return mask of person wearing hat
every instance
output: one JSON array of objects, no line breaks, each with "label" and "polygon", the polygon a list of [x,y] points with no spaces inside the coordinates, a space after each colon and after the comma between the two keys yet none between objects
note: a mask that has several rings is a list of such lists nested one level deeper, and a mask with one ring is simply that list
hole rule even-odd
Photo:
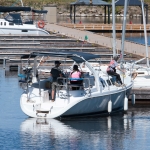
[{"label": "person wearing hat", "polygon": [[53,99],[50,101],[54,102],[55,100],[54,101],[55,96],[56,86],[58,85],[57,80],[58,77],[62,77],[62,73],[59,67],[61,63],[60,61],[55,61],[55,67],[52,68],[50,74],[53,78],[52,87],[51,98]]},{"label": "person wearing hat", "polygon": [[122,87],[123,86],[125,85],[123,84],[120,76],[117,72],[116,74],[116,68],[124,73],[124,69],[123,71],[119,66],[117,62],[118,61],[120,57],[117,55],[115,56],[114,56],[112,60],[111,60],[109,65],[107,69],[107,74],[111,76],[115,76],[116,80],[115,82],[113,83],[117,86],[120,86],[116,81],[119,81]]}]

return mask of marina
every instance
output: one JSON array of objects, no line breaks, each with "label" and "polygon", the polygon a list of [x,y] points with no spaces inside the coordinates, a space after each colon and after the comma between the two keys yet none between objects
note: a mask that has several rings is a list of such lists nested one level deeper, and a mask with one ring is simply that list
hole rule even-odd
[{"label": "marina", "polygon": [[[70,20],[73,16],[71,11],[74,11],[74,25],[67,17],[67,22],[49,22],[56,19],[55,13],[63,11],[55,5],[47,5],[43,7],[43,11],[54,16],[46,16],[47,21],[40,20],[32,25],[30,21],[25,25],[25,19],[22,24],[17,24],[14,19],[17,14],[11,14],[3,20],[1,18],[0,29],[0,102],[1,107],[0,112],[0,149],[4,150],[8,149],[21,150],[49,150],[53,149],[74,150],[113,150],[130,150],[134,149],[141,150],[149,150],[150,146],[149,142],[150,136],[150,110],[149,112],[150,104],[150,78],[149,59],[150,55],[149,51],[150,43],[150,27],[148,23],[148,5],[143,0],[135,2],[136,0],[128,1],[131,5],[142,6],[143,20],[140,20],[141,24],[132,22],[131,16],[127,14],[128,20],[126,20],[126,13],[131,13],[132,9],[127,9],[127,0],[120,0],[116,2],[116,6],[124,6],[124,15],[120,10],[120,14],[124,24],[115,24],[115,14],[115,1],[112,0],[112,4],[104,1],[90,0],[81,0],[81,3],[78,1],[70,3]],[[104,23],[83,23],[78,17],[79,23],[75,23],[77,14],[81,13],[98,14],[101,9],[102,4],[104,12]],[[83,11],[74,7],[78,6],[82,7],[82,5],[90,5]],[[29,15],[35,19],[34,13],[42,11],[32,9],[34,11]],[[95,10],[97,4],[101,6],[96,13]],[[113,24],[110,24],[110,18],[114,16],[112,19]],[[16,7],[6,7],[12,10]],[[91,4],[94,9],[90,11]],[[126,21],[130,22],[125,27]],[[13,24],[13,30],[9,29]],[[59,14],[64,15],[65,11]],[[41,18],[43,15],[36,15]],[[39,4],[37,0],[35,5]],[[20,0],[22,7],[23,2]],[[33,26],[34,30],[30,31]],[[42,5],[46,2],[42,1]],[[76,9],[78,13],[75,15]]]},{"label": "marina", "polygon": [[[56,51],[61,51],[65,50],[70,51],[74,51],[91,52],[96,54],[100,54],[101,56],[100,62],[107,65],[112,57],[113,55],[112,50],[110,49],[112,46],[112,42],[111,44],[112,38],[108,37],[91,33],[87,31],[83,31],[80,33],[81,31],[76,29],[67,30],[67,28],[56,25],[51,24],[48,26],[47,24],[46,28],[50,27],[48,31],[52,33],[48,36],[41,36],[43,37],[37,36],[20,36],[22,37],[16,35],[7,37],[9,36],[4,35],[4,39],[2,35],[1,37],[2,41],[2,45],[5,44],[5,45],[0,47],[1,51],[0,56],[1,63],[3,63],[3,61],[4,57],[6,61],[6,65],[8,65],[10,70],[18,70],[18,63],[21,63],[20,56],[23,54],[27,54],[33,51],[45,51],[50,50],[51,52]],[[142,56],[145,56],[145,47],[144,45],[128,41],[129,42],[125,44],[125,59],[128,63],[131,60],[138,60],[142,58]],[[134,87],[133,85],[133,89],[132,93],[136,93],[136,99],[140,100],[149,99],[149,94],[145,94],[145,90],[149,90],[149,85],[145,86],[147,87],[140,87],[142,86]],[[85,44],[84,42],[84,35],[88,35],[88,40]],[[47,60],[47,64],[49,62],[53,63],[53,60]],[[91,40],[93,36],[98,41]],[[118,39],[117,44],[117,45],[122,41]],[[136,52],[135,50],[133,54],[132,51],[134,48],[135,46]],[[146,62],[142,61],[141,63],[142,65]],[[9,40],[9,45],[4,43],[8,43]],[[119,53],[119,47],[118,49],[118,55]],[[78,32],[81,34],[76,34]],[[74,34],[76,35],[74,37],[73,34]],[[26,62],[27,60],[23,61]],[[23,40],[24,44],[22,42]],[[140,50],[143,49],[143,51]],[[55,33],[54,31],[55,28]],[[97,36],[98,38],[95,37]],[[103,39],[106,38],[105,40]],[[67,62],[70,63],[72,62]]]}]

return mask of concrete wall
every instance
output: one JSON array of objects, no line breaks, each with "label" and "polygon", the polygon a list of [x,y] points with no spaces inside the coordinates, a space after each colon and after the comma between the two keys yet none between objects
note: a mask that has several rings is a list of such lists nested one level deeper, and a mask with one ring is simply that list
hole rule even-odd
[{"label": "concrete wall", "polygon": [[55,5],[51,5],[49,6],[44,6],[44,8],[43,9],[48,11],[46,15],[45,13],[44,19],[49,23],[56,23],[57,21],[57,6]]}]

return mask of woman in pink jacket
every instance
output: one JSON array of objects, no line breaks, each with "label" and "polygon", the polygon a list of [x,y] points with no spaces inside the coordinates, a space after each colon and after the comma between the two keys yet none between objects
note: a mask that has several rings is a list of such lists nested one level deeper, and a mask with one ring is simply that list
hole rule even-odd
[{"label": "woman in pink jacket", "polygon": [[[79,70],[77,65],[74,65],[73,68],[73,72],[71,72],[70,76],[71,78],[70,83],[73,84],[80,84],[78,85],[82,84],[81,73]],[[77,90],[80,88],[78,87],[72,87],[72,90]]]},{"label": "woman in pink jacket", "polygon": [[[124,74],[124,70],[120,69],[120,68],[117,62],[119,60],[119,56],[115,55],[117,56],[114,56],[112,60],[111,60],[109,65],[107,69],[107,74],[111,76],[115,76],[117,81],[119,81],[122,87],[123,86],[125,85],[123,84],[120,76],[117,72],[116,74],[116,69],[117,69],[123,72]],[[117,86],[120,86],[117,82],[113,83]]]}]

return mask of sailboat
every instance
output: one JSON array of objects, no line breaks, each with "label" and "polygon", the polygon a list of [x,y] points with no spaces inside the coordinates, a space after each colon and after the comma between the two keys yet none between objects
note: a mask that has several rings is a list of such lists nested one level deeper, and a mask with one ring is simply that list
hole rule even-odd
[{"label": "sailboat", "polygon": [[22,35],[49,35],[49,33],[45,30],[43,28],[45,24],[43,21],[39,21],[38,23],[38,27],[36,24],[33,24],[33,21],[29,21],[23,22],[23,20],[21,18],[21,14],[19,13],[14,13],[14,11],[18,12],[23,11],[31,11],[31,8],[29,7],[8,7],[0,6],[0,11],[3,12],[11,12],[5,18],[1,19],[0,20],[0,36],[1,34],[6,35],[15,35],[13,34]]},{"label": "sailboat", "polygon": [[[141,0],[142,11],[143,17],[144,31],[145,43],[146,57],[136,61],[136,62],[131,63],[133,64],[127,63],[127,66],[133,65],[133,73],[134,71],[136,75],[137,73],[137,77],[134,80],[134,86],[132,86],[136,89],[140,88],[144,88],[149,87],[150,81],[150,74],[149,61],[149,57],[148,46],[147,37],[146,24],[145,17],[144,6],[144,2],[145,1]],[[138,63],[139,63],[144,60],[146,59],[146,63],[145,66],[138,65]]]},{"label": "sailboat", "polygon": [[[28,59],[34,58],[34,70],[37,69],[36,65],[36,61],[37,57],[51,57],[51,59],[59,60],[61,58],[62,62],[65,62],[63,67],[63,71],[65,75],[61,80],[62,84],[59,85],[59,79],[58,84],[56,90],[55,102],[51,102],[51,92],[52,88],[46,86],[48,79],[44,79],[39,77],[38,78],[37,82],[31,83],[31,85],[28,81],[28,77],[26,81],[19,81],[27,84],[27,86],[20,98],[20,105],[23,112],[30,117],[37,118],[53,118],[73,116],[86,116],[98,114],[109,114],[114,113],[119,111],[123,111],[128,109],[128,99],[132,88],[133,82],[132,83],[130,72],[126,72],[126,76],[123,79],[126,86],[122,87],[118,87],[114,86],[108,76],[102,72],[97,72],[90,64],[89,60],[98,58],[101,56],[92,54],[79,52],[70,52],[65,51],[61,52],[33,52],[29,55],[22,56],[22,58],[30,58]],[[82,78],[78,79],[83,81],[81,82],[83,83],[74,85],[69,81],[74,80],[79,80],[77,79],[73,79],[68,76],[70,73],[70,66],[65,65],[66,63],[66,59],[72,59],[75,63],[79,65],[83,62],[89,71],[83,73]],[[79,87],[75,90],[71,87]]]}]

